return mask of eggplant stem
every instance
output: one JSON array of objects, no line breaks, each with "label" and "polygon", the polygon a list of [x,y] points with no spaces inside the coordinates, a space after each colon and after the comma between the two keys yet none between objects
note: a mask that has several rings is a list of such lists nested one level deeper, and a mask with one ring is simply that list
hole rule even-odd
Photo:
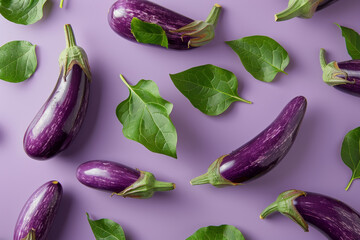
[{"label": "eggplant stem", "polygon": [[214,27],[215,28],[217,24],[222,7],[221,5],[217,4],[215,4],[212,9],[207,18],[205,21],[206,22],[213,25]]},{"label": "eggplant stem", "polygon": [[190,181],[191,185],[199,185],[206,184],[210,183],[209,176],[208,178],[208,173],[206,173],[204,174],[199,176],[195,178]]},{"label": "eggplant stem", "polygon": [[175,183],[174,183],[159,181],[156,180],[154,184],[153,189],[155,191],[169,191],[175,189],[176,187]]},{"label": "eggplant stem", "polygon": [[321,48],[320,51],[320,56],[319,54],[320,60],[320,64],[323,71],[324,71],[324,70],[327,65],[326,59],[325,57],[325,53],[326,53],[325,49]]},{"label": "eggplant stem", "polygon": [[76,46],[76,42],[74,34],[72,28],[70,24],[66,24],[64,27],[65,34],[66,38],[66,44],[67,48],[73,47]]},{"label": "eggplant stem", "polygon": [[64,0],[61,0],[60,3],[59,7],[62,8],[63,8],[63,4]]},{"label": "eggplant stem", "polygon": [[260,219],[264,219],[269,215],[277,211],[279,211],[277,202],[274,202],[272,203],[262,211],[260,215]]}]

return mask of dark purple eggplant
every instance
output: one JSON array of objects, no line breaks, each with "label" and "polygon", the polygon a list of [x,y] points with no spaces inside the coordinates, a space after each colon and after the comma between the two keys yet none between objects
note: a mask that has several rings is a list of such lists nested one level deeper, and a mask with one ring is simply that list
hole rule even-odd
[{"label": "dark purple eggplant", "polygon": [[291,19],[295,17],[306,18],[311,18],[314,14],[315,12],[323,9],[329,6],[339,0],[290,0],[288,6],[288,8],[281,12],[277,14],[275,14],[275,21],[283,21]]},{"label": "dark purple eggplant", "polygon": [[32,158],[42,160],[50,158],[67,148],[70,143],[78,133],[84,119],[88,104],[91,75],[87,57],[85,51],[81,48],[77,46],[75,40],[71,26],[68,23],[65,28],[67,47],[60,55],[59,62],[61,71],[56,85],[50,96],[30,124],[25,134],[23,142],[25,152]]},{"label": "dark purple eggplant", "polygon": [[285,156],[291,147],[297,135],[298,131],[306,110],[307,102],[304,96],[298,96],[291,100],[285,107],[275,120],[264,130],[249,142],[229,154],[221,156],[210,165],[208,172],[191,180],[191,185],[197,185],[210,183],[215,186],[232,185],[238,185],[242,183],[262,176],[276,166]]},{"label": "dark purple eggplant", "polygon": [[119,196],[137,198],[149,198],[153,196],[154,192],[159,191],[169,191],[175,189],[175,184],[166,182],[157,181],[152,173],[133,169],[121,164],[108,161],[95,160],[82,163],[77,170],[77,179],[83,184],[89,187],[109,191]]},{"label": "dark purple eggplant", "polygon": [[320,62],[323,72],[323,81],[329,85],[337,89],[348,93],[356,96],[360,96],[360,60],[351,60],[342,62],[338,62],[334,61],[327,64],[325,57],[325,50],[321,48],[320,53]]},{"label": "dark purple eggplant", "polygon": [[46,183],[37,189],[30,197],[25,204],[19,215],[15,228],[14,235],[14,240],[43,240],[47,239],[48,234],[55,217],[62,198],[62,188],[61,184],[57,181],[51,181]]},{"label": "dark purple eggplant", "polygon": [[215,33],[215,29],[221,9],[220,4],[215,4],[206,21],[196,21],[149,1],[145,0],[119,0],[113,4],[108,13],[108,21],[112,29],[121,36],[130,40],[136,41],[131,31],[131,20],[135,17],[143,21],[160,25],[164,30],[168,38],[169,48],[178,49],[187,49],[197,47],[199,47],[208,43],[214,38]]},{"label": "dark purple eggplant", "polygon": [[263,219],[272,213],[277,211],[286,216],[297,223],[307,232],[309,223],[319,229],[329,237],[329,239],[336,240],[356,240],[360,239],[360,214],[344,203],[340,201],[327,196],[322,195],[315,193],[307,192],[296,190],[289,190],[280,194],[275,202],[270,205],[261,213],[260,218]]}]

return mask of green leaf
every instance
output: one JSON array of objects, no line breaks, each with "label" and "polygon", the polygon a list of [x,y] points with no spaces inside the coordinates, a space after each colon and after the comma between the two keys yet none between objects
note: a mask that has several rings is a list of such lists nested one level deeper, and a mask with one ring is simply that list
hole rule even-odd
[{"label": "green leaf", "polygon": [[360,178],[360,127],[354,129],[347,133],[343,141],[341,151],[341,157],[343,161],[352,171],[352,175],[348,185],[347,184],[346,190],[348,190],[352,183],[354,179]]},{"label": "green leaf", "polygon": [[168,39],[165,32],[162,28],[162,27],[156,24],[145,22],[135,17],[133,17],[131,23],[131,31],[135,38],[138,42],[143,43],[159,45],[163,47],[168,48]]},{"label": "green leaf", "polygon": [[11,41],[0,47],[0,79],[10,82],[16,83],[21,82],[27,79],[35,72],[37,65],[37,61],[35,49],[36,46],[26,41]]},{"label": "green leaf", "polygon": [[90,225],[96,239],[97,240],[126,240],[124,232],[121,226],[115,222],[109,219],[107,219],[91,220],[88,213],[86,213],[88,221]]},{"label": "green leaf", "polygon": [[237,40],[225,42],[238,54],[242,63],[247,71],[255,78],[262,81],[269,82],[273,81],[278,72],[288,74],[284,71],[289,63],[289,57],[287,51],[278,43],[274,40],[266,36],[249,36]]},{"label": "green leaf", "polygon": [[231,225],[222,225],[220,226],[210,226],[201,228],[194,233],[193,235],[186,239],[187,240],[203,240],[207,239],[216,240],[245,240],[245,239],[241,232],[235,227]]},{"label": "green leaf", "polygon": [[43,16],[43,7],[46,1],[47,0],[0,0],[0,14],[8,20],[15,23],[20,24],[27,25],[32,24],[40,20]]},{"label": "green leaf", "polygon": [[242,101],[248,103],[252,102],[240,98],[237,91],[238,85],[238,81],[235,75],[229,71],[213,65],[208,64],[192,68],[176,74],[170,74],[171,79],[180,92],[191,102],[193,106],[202,112],[209,115],[218,115],[224,112],[230,105],[232,103],[236,101]]},{"label": "green leaf", "polygon": [[341,30],[342,31],[342,35],[345,39],[347,50],[352,59],[360,59],[360,36],[357,32],[352,29],[336,24]]},{"label": "green leaf", "polygon": [[122,75],[120,75],[121,79],[125,83],[129,90],[129,97],[117,106],[116,113],[119,120],[123,125],[123,133],[125,137],[140,143],[153,152],[164,154],[172,157],[177,158],[176,150],[177,138],[176,130],[169,116],[172,110],[173,106],[172,104],[161,97],[156,83],[150,80],[140,80],[134,87],[128,84]]}]

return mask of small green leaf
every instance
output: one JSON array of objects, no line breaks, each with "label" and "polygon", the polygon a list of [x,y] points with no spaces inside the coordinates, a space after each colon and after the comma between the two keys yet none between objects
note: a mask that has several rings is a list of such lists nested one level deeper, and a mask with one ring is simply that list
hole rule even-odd
[{"label": "small green leaf", "polygon": [[216,240],[245,240],[245,239],[241,232],[235,227],[231,225],[222,225],[220,226],[210,226],[201,228],[195,232],[192,236],[189,237],[185,240],[203,240],[207,239]]},{"label": "small green leaf", "polygon": [[88,213],[86,213],[88,221],[90,225],[96,239],[97,240],[126,240],[124,232],[121,226],[115,222],[109,219],[107,219],[91,220]]},{"label": "small green leaf", "polygon": [[341,151],[341,157],[343,161],[352,171],[352,175],[348,185],[347,184],[346,190],[348,190],[352,183],[354,179],[360,178],[360,127],[354,129],[347,133],[343,141]]},{"label": "small green leaf", "polygon": [[287,51],[278,43],[274,40],[266,36],[249,36],[237,40],[225,42],[238,54],[242,63],[247,71],[255,78],[262,81],[269,82],[273,81],[278,72],[288,74],[284,71],[289,63],[289,57]]},{"label": "small green leaf", "polygon": [[224,112],[230,105],[232,103],[236,101],[242,101],[248,103],[252,102],[240,98],[237,91],[238,85],[238,81],[235,75],[229,71],[213,65],[208,64],[192,68],[176,74],[170,74],[171,79],[180,92],[191,102],[193,106],[202,112],[209,115],[218,115]]},{"label": "small green leaf", "polygon": [[16,83],[21,82],[27,79],[35,72],[37,65],[37,61],[35,49],[35,46],[30,43],[26,41],[11,41],[0,47],[0,79],[10,82]]},{"label": "small green leaf", "polygon": [[141,80],[134,86],[129,85],[121,74],[121,80],[125,83],[129,90],[129,97],[118,105],[116,110],[116,114],[119,120],[123,125],[123,133],[125,137],[140,143],[153,152],[164,154],[172,157],[177,158],[176,150],[177,138],[176,130],[169,116],[172,110],[173,106],[172,104],[161,97],[156,83],[150,80]]},{"label": "small green leaf", "polygon": [[12,22],[19,24],[27,25],[35,23],[40,20],[43,16],[43,7],[46,1],[47,0],[0,0],[0,13],[3,17]]},{"label": "small green leaf", "polygon": [[342,35],[345,39],[347,50],[352,59],[360,59],[360,36],[357,32],[352,29],[336,24],[341,30],[342,31]]},{"label": "small green leaf", "polygon": [[168,48],[168,39],[165,32],[162,28],[162,27],[156,24],[145,22],[135,17],[133,17],[131,23],[131,31],[135,38],[138,42],[143,43],[159,45],[163,47]]}]

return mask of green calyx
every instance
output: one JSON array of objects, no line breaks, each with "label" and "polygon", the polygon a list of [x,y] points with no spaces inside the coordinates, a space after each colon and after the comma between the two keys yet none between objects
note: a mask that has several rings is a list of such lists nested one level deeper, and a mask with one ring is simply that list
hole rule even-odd
[{"label": "green calyx", "polygon": [[220,171],[219,169],[224,157],[228,156],[227,155],[223,155],[217,159],[212,163],[208,169],[207,173],[206,173],[191,180],[190,183],[193,185],[198,185],[207,184],[209,183],[216,187],[222,187],[228,185],[234,186],[237,185],[241,185],[238,183],[234,183],[228,180],[221,176]]},{"label": "green calyx", "polygon": [[31,229],[26,237],[21,240],[36,240],[35,233],[35,229]]},{"label": "green calyx", "polygon": [[185,26],[175,30],[170,31],[173,32],[179,33],[181,34],[181,38],[182,40],[184,36],[188,36],[192,38],[188,41],[188,47],[199,47],[211,42],[215,35],[215,30],[218,20],[222,8],[219,4],[215,4],[212,9],[210,13],[205,21],[196,20]]},{"label": "green calyx", "polygon": [[275,14],[275,21],[281,21],[288,20],[295,17],[307,18],[311,18],[314,14],[318,6],[323,0],[290,0],[288,6],[288,8],[281,12],[277,14]]},{"label": "green calyx", "polygon": [[140,171],[141,174],[138,180],[130,186],[123,190],[122,192],[118,193],[112,193],[114,194],[125,197],[137,198],[143,198],[141,199],[149,198],[153,196],[154,192],[159,191],[169,191],[175,189],[176,184],[167,182],[157,181],[152,173],[144,171]]},{"label": "green calyx", "polygon": [[333,86],[344,84],[354,84],[354,81],[350,81],[348,80],[348,76],[346,72],[341,70],[338,66],[337,62],[335,61],[331,62],[327,64],[326,62],[325,55],[325,50],[321,48],[320,53],[320,62],[323,72],[323,81],[328,84],[328,85]]},{"label": "green calyx", "polygon": [[293,203],[295,199],[301,196],[306,196],[306,193],[304,191],[296,190],[289,190],[280,194],[276,200],[276,201],[271,204],[261,213],[260,218],[260,219],[264,219],[269,215],[277,211],[284,215],[288,217],[292,220],[297,223],[302,227],[304,231],[308,232],[308,225],[300,214],[297,210]]},{"label": "green calyx", "polygon": [[70,24],[66,24],[64,27],[66,39],[66,49],[61,52],[59,59],[59,63],[60,67],[65,69],[64,79],[66,77],[74,64],[76,64],[80,66],[85,73],[88,79],[91,80],[91,74],[87,56],[86,52],[80,47],[76,45],[76,43],[74,35],[72,28]]}]

